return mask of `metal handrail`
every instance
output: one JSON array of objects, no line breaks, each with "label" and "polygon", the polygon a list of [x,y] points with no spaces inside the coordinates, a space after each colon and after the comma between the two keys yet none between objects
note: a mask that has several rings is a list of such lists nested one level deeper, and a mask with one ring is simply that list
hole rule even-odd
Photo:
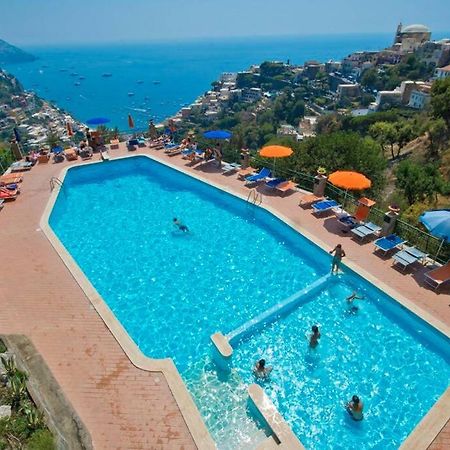
[{"label": "metal handrail", "polygon": [[63,182],[58,178],[54,176],[52,176],[50,180],[50,189],[52,192],[55,187],[56,186],[63,187]]},{"label": "metal handrail", "polygon": [[255,189],[251,189],[248,194],[247,199],[246,201],[255,205],[261,205],[262,203],[263,198],[262,193],[259,192]]}]

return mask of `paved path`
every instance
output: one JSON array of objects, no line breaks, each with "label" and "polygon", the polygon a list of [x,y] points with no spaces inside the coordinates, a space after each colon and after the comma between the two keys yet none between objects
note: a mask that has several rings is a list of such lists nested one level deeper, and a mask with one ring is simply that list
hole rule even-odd
[{"label": "paved path", "polygon": [[[3,333],[22,333],[30,337],[90,432],[96,449],[191,449],[196,447],[162,373],[151,373],[140,370],[133,366],[93,308],[40,229],[39,222],[50,194],[49,183],[51,176],[57,176],[64,166],[81,164],[76,161],[37,166],[23,176],[22,193],[16,201],[7,205],[0,214],[0,245],[2,258],[7,269],[0,272],[0,300],[1,304],[0,327]],[[298,207],[298,193],[282,198],[264,192],[264,204],[271,206],[316,237],[328,248],[332,248],[341,242],[350,260],[449,326],[450,315],[448,291],[439,295],[423,286],[423,270],[412,275],[393,269],[390,261],[372,254],[373,245],[369,243],[361,245],[340,232],[333,218],[316,219],[309,211]],[[249,190],[234,176],[222,176],[211,164],[206,168],[190,168],[195,174],[247,195]],[[178,166],[189,166],[180,156],[169,158],[160,151],[140,149],[136,153],[146,152]],[[448,424],[431,448],[438,450],[449,442],[450,428]],[[120,150],[110,151],[113,157],[126,154],[122,143]]]}]

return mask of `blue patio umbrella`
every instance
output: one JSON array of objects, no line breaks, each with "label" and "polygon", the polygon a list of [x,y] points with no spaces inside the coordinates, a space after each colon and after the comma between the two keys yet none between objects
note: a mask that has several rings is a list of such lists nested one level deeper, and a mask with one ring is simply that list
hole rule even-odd
[{"label": "blue patio umbrella", "polygon": [[222,140],[229,139],[232,135],[233,134],[229,131],[223,130],[212,130],[203,133],[203,136],[208,139],[215,139]]},{"label": "blue patio umbrella", "polygon": [[424,212],[419,218],[419,219],[432,235],[441,239],[442,240],[435,258],[435,261],[444,243],[450,241],[450,209],[441,209],[439,210],[432,210]]},{"label": "blue patio umbrella", "polygon": [[107,123],[110,122],[110,119],[105,117],[96,117],[88,120],[85,122],[89,125],[102,125]]}]

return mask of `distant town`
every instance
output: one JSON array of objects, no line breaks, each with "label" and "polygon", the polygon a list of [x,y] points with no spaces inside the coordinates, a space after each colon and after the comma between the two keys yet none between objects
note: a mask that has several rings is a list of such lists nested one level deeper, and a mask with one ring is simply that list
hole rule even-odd
[{"label": "distant town", "polygon": [[331,61],[326,62],[308,61],[301,66],[292,65],[288,62],[267,62],[260,65],[253,65],[246,71],[235,73],[223,73],[218,81],[212,83],[213,88],[200,97],[190,105],[181,109],[171,120],[176,124],[212,121],[232,109],[236,102],[257,104],[257,109],[264,110],[272,99],[276,97],[283,88],[289,86],[299,86],[304,88],[305,115],[301,119],[298,126],[290,124],[281,125],[277,131],[277,135],[289,135],[299,140],[314,134],[314,127],[318,116],[332,112],[350,113],[354,116],[363,115],[396,107],[403,107],[418,110],[424,109],[430,101],[431,86],[434,80],[450,77],[450,39],[431,40],[431,32],[426,26],[417,24],[404,26],[400,23],[397,28],[392,46],[379,51],[360,51],[350,54],[341,61]]}]

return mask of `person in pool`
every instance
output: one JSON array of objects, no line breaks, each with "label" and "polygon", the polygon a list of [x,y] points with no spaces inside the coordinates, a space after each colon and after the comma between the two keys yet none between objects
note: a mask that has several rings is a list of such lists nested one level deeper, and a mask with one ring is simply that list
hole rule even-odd
[{"label": "person in pool", "polygon": [[258,378],[267,378],[270,374],[273,368],[272,366],[267,366],[266,368],[266,363],[265,359],[260,359],[255,365],[253,369],[253,374]]},{"label": "person in pool", "polygon": [[342,258],[346,256],[344,249],[343,249],[341,244],[337,244],[335,248],[328,253],[332,254],[334,253],[332,264],[332,273],[337,272],[339,271],[340,265]]},{"label": "person in pool", "polygon": [[188,227],[184,224],[178,219],[177,218],[173,218],[173,222],[175,227],[177,227],[180,231],[187,232],[189,231]]},{"label": "person in pool", "polygon": [[318,344],[321,336],[319,329],[317,325],[313,325],[312,328],[312,334],[310,335],[309,344],[311,348],[315,348]]},{"label": "person in pool", "polygon": [[351,401],[346,404],[346,409],[347,411],[355,421],[361,421],[363,418],[363,404],[359,397],[357,395],[353,395]]},{"label": "person in pool", "polygon": [[347,304],[349,308],[349,311],[354,313],[358,311],[358,306],[354,305],[354,300],[361,300],[365,298],[362,296],[358,296],[357,292],[355,290],[351,295],[346,298]]}]

